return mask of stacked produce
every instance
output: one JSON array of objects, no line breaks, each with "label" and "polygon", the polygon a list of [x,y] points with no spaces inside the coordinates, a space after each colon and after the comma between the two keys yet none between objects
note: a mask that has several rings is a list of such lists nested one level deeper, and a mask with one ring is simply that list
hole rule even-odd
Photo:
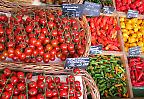
[{"label": "stacked produce", "polygon": [[130,73],[132,84],[134,87],[143,87],[144,85],[144,59],[139,57],[129,57],[128,60],[129,64],[128,62],[130,70]]},{"label": "stacked produce", "polygon": [[132,47],[139,46],[141,47],[142,52],[144,52],[144,20],[142,19],[135,18],[129,19],[122,17],[120,19],[120,24],[123,37],[125,49],[125,51],[129,51],[127,50]]},{"label": "stacked produce", "polygon": [[[78,99],[82,96],[81,85],[80,81],[75,80],[75,76],[73,75],[68,75],[65,80],[66,81],[61,81],[60,75],[56,76],[50,75],[41,75],[35,76],[34,77],[32,73],[26,73],[18,71],[12,71],[9,69],[7,67],[1,75],[0,78],[0,99],[37,99],[68,99]],[[77,70],[73,70],[77,73],[80,71],[76,69]]]},{"label": "stacked produce", "polygon": [[125,68],[122,63],[121,58],[116,56],[110,55],[97,55],[93,56],[90,60],[90,63],[88,67],[87,66],[87,70],[91,75],[95,81],[99,89],[100,93],[102,97],[110,97],[114,96],[123,97],[128,97],[128,93],[127,86],[126,77],[125,72],[126,74]]},{"label": "stacked produce", "polygon": [[139,11],[140,14],[144,14],[144,1],[142,0],[115,0],[116,4],[116,9],[119,11],[126,12],[131,9],[131,10],[135,10]]},{"label": "stacked produce", "polygon": [[10,16],[12,17],[8,17],[5,15],[0,15],[0,52],[1,52],[0,56],[0,60],[4,60],[8,58],[9,58],[15,61],[30,62],[34,63],[36,62],[40,62],[45,61],[43,62],[48,63],[49,61],[53,61],[57,58],[59,58],[63,61],[68,57],[77,57],[82,56],[85,52],[87,39],[86,41],[86,32],[81,21],[75,18],[65,17],[67,16],[62,15],[62,11],[61,10],[45,9],[30,9],[32,10],[26,9],[24,9],[17,12],[15,12]]},{"label": "stacked produce", "polygon": [[91,35],[92,36],[91,41],[92,46],[95,46],[101,44],[103,45],[103,50],[110,51],[120,51],[120,46],[118,38],[118,30],[120,29],[117,23],[117,19],[115,17],[109,16],[98,16],[100,17],[95,17],[87,18],[89,25],[90,25]]},{"label": "stacked produce", "polygon": [[65,0],[40,0],[40,2],[48,4],[63,4],[61,3]]},{"label": "stacked produce", "polygon": [[102,4],[104,6],[113,6],[113,1],[111,0],[86,0],[84,1],[94,2],[92,3]]}]

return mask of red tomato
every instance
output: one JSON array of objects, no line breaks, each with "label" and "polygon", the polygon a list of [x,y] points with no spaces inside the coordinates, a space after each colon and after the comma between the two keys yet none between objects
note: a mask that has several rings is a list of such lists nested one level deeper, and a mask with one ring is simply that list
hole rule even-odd
[{"label": "red tomato", "polygon": [[46,97],[52,97],[52,92],[49,88],[47,91],[46,89]]},{"label": "red tomato", "polygon": [[29,25],[27,26],[26,27],[26,32],[30,33],[31,32],[33,31],[33,27]]},{"label": "red tomato", "polygon": [[27,86],[23,83],[19,83],[17,86],[18,90],[23,92],[24,90],[25,92],[26,87],[24,86]]},{"label": "red tomato", "polygon": [[31,83],[30,81],[28,85],[29,87],[30,88],[36,88],[37,87],[37,83],[35,81],[31,81]]},{"label": "red tomato", "polygon": [[32,77],[32,73],[27,73],[26,75],[27,79],[31,79]]},{"label": "red tomato", "polygon": [[58,96],[58,92],[55,88],[54,90],[53,88],[52,93],[53,98],[54,96]]},{"label": "red tomato", "polygon": [[24,73],[22,72],[17,72],[17,77],[20,79],[24,79],[25,77]]},{"label": "red tomato", "polygon": [[56,88],[55,87],[53,82],[49,82],[48,84],[48,88],[52,89]]},{"label": "red tomato", "polygon": [[18,78],[16,76],[12,76],[10,81],[11,81],[12,84],[16,84],[18,82]]},{"label": "red tomato", "polygon": [[5,88],[6,91],[8,92],[12,92],[13,88],[13,85],[11,84],[7,84]]},{"label": "red tomato", "polygon": [[54,38],[51,42],[52,46],[55,47],[58,45],[58,41],[55,39]]},{"label": "red tomato", "polygon": [[26,99],[26,94],[20,94],[18,97],[18,99]]},{"label": "red tomato", "polygon": [[37,97],[37,99],[45,99],[44,95],[42,94],[38,94]]},{"label": "red tomato", "polygon": [[35,88],[30,88],[28,91],[29,95],[31,96],[35,96],[37,93],[37,89]]},{"label": "red tomato", "polygon": [[5,68],[4,71],[4,75],[9,76],[11,75],[11,70],[7,68]]},{"label": "red tomato", "polygon": [[54,80],[55,83],[60,83],[60,78],[59,77],[55,77]]},{"label": "red tomato", "polygon": [[52,77],[51,76],[47,76],[45,79],[47,83],[53,82]]},{"label": "red tomato", "polygon": [[60,97],[67,97],[68,95],[68,91],[66,90],[60,90]]},{"label": "red tomato", "polygon": [[13,94],[17,96],[18,94],[19,96],[20,90],[17,89],[19,88],[14,88]]},{"label": "red tomato", "polygon": [[0,51],[3,51],[4,49],[4,44],[0,43]]}]

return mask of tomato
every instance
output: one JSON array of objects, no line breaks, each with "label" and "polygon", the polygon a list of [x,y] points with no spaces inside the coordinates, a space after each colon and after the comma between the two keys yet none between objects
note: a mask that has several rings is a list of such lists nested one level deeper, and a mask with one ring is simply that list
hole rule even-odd
[{"label": "tomato", "polygon": [[3,36],[4,32],[3,28],[0,28],[0,36]]},{"label": "tomato", "polygon": [[68,90],[68,85],[64,83],[62,83],[60,88],[64,90]]},{"label": "tomato", "polygon": [[10,81],[11,81],[12,84],[16,84],[18,82],[18,78],[16,76],[12,76]]},{"label": "tomato", "polygon": [[67,44],[64,43],[60,45],[60,48],[63,50],[67,50]]},{"label": "tomato", "polygon": [[8,92],[12,92],[13,88],[13,85],[11,84],[7,84],[5,88],[6,91]]},{"label": "tomato", "polygon": [[[41,31],[42,34],[44,34],[43,37],[43,39],[48,32],[47,28],[42,28]],[[40,33],[40,35],[41,35],[41,34]]]},{"label": "tomato", "polygon": [[68,54],[68,50],[62,50],[62,54],[67,56]]},{"label": "tomato", "polygon": [[49,20],[53,21],[54,19],[54,15],[51,14],[48,16]]},{"label": "tomato", "polygon": [[76,90],[81,90],[81,86],[76,86],[76,88],[75,86]]},{"label": "tomato", "polygon": [[58,96],[58,91],[55,89],[53,89],[52,92],[52,96]]},{"label": "tomato", "polygon": [[44,46],[45,45],[49,43],[50,43],[50,38],[46,37],[48,38],[45,38],[43,41]]},{"label": "tomato", "polygon": [[71,75],[66,78],[67,83],[70,82],[74,82],[75,81],[75,77]]},{"label": "tomato", "polygon": [[11,48],[15,46],[15,43],[10,41],[11,42],[7,42],[8,49],[9,48]]},{"label": "tomato", "polygon": [[50,51],[54,48],[53,47],[51,44],[47,44],[45,49],[47,50],[45,51]]},{"label": "tomato", "polygon": [[53,49],[50,51],[50,55],[55,56],[56,55],[56,51],[57,50]]},{"label": "tomato", "polygon": [[31,32],[33,31],[33,27],[29,25],[27,26],[26,27],[26,32],[30,33]]},{"label": "tomato", "polygon": [[76,87],[79,86],[80,86],[80,82],[78,81],[76,81],[74,82]]},{"label": "tomato", "polygon": [[[44,59],[40,56],[37,56],[36,58],[37,62],[40,62]],[[42,52],[41,54],[42,56],[44,52]]]},{"label": "tomato", "polygon": [[41,46],[41,41],[39,40],[38,39],[35,43],[36,48],[37,47]]},{"label": "tomato", "polygon": [[29,99],[37,99],[37,97],[36,96],[33,96],[29,97]]},{"label": "tomato", "polygon": [[48,88],[53,89],[55,88],[55,84],[53,82],[49,82],[48,84]]},{"label": "tomato", "polygon": [[76,97],[80,97],[82,94],[83,93],[79,90],[78,89],[75,93]]},{"label": "tomato", "polygon": [[32,79],[32,73],[27,73],[26,75],[27,79]]},{"label": "tomato", "polygon": [[43,81],[45,78],[43,75],[38,75],[38,81]]},{"label": "tomato", "polygon": [[30,38],[29,41],[30,44],[35,45],[36,41],[37,42],[36,38]]},{"label": "tomato", "polygon": [[22,72],[17,72],[17,77],[20,79],[24,79],[25,77],[24,73]]},{"label": "tomato", "polygon": [[17,87],[19,91],[25,91],[26,87],[24,86],[27,86],[23,83],[19,83],[18,85],[17,83]]},{"label": "tomato", "polygon": [[31,55],[33,51],[32,48],[28,47],[27,47],[24,52],[26,56],[27,55]]},{"label": "tomato", "polygon": [[58,58],[62,57],[62,53],[61,52],[57,52],[56,57],[57,55],[57,59]]},{"label": "tomato", "polygon": [[51,54],[50,60],[53,61],[55,60],[55,56],[52,56]]},{"label": "tomato", "polygon": [[36,88],[37,87],[37,83],[35,81],[31,81],[31,83],[30,81],[28,85],[29,87],[30,88]]},{"label": "tomato", "polygon": [[51,40],[51,43],[53,47],[56,47],[58,45],[58,41],[56,39],[52,39],[54,40]]},{"label": "tomato", "polygon": [[9,35],[12,33],[12,29],[10,28],[6,28],[6,34]]},{"label": "tomato", "polygon": [[72,95],[75,94],[75,90],[76,92],[75,88],[70,88],[69,93],[70,94]]},{"label": "tomato", "polygon": [[49,28],[53,28],[55,25],[56,24],[52,21],[50,21],[46,24],[48,24]]},{"label": "tomato", "polygon": [[29,95],[31,96],[35,96],[37,93],[37,89],[35,88],[30,88],[28,91]]},{"label": "tomato", "polygon": [[6,79],[0,79],[0,85],[3,86],[6,84]]},{"label": "tomato", "polygon": [[60,57],[61,61],[65,61],[66,59],[66,55],[63,55]]},{"label": "tomato", "polygon": [[1,97],[3,98],[1,99],[10,99],[11,94],[9,92],[5,91],[6,92],[3,92]]},{"label": "tomato", "polygon": [[73,71],[75,74],[80,74],[80,69],[78,68],[74,68]]},{"label": "tomato", "polygon": [[18,99],[26,99],[26,94],[20,94],[18,97]]},{"label": "tomato", "polygon": [[74,49],[74,44],[69,44],[68,49],[69,51],[73,51]]},{"label": "tomato", "polygon": [[54,97],[51,99],[60,99],[58,97]]},{"label": "tomato", "polygon": [[39,50],[39,55],[42,56],[44,55],[44,50]]},{"label": "tomato", "polygon": [[61,44],[62,43],[66,41],[65,40],[64,37],[60,36],[59,35],[58,40]]},{"label": "tomato", "polygon": [[48,63],[49,61],[49,59],[47,58],[45,58],[43,59],[44,63]]},{"label": "tomato", "polygon": [[40,18],[42,19],[39,19],[39,22],[40,24],[45,26],[46,24],[46,20],[44,18]]},{"label": "tomato", "polygon": [[37,97],[37,99],[45,99],[44,95],[42,94],[38,94]]},{"label": "tomato", "polygon": [[47,83],[53,82],[52,77],[51,76],[47,76],[45,79]]},{"label": "tomato", "polygon": [[20,90],[17,89],[19,88],[14,88],[13,94],[17,96],[18,94],[19,96]]},{"label": "tomato", "polygon": [[60,78],[59,77],[55,77],[54,80],[55,83],[60,83]]},{"label": "tomato", "polygon": [[38,54],[38,50],[33,50],[33,51],[32,55],[35,56],[39,55]]},{"label": "tomato", "polygon": [[76,43],[79,43],[80,41],[78,36],[76,36],[73,41]]},{"label": "tomato", "polygon": [[0,37],[0,43],[4,43],[5,42],[5,38],[4,37]]},{"label": "tomato", "polygon": [[79,49],[78,52],[79,55],[83,55],[85,51],[85,49]]},{"label": "tomato", "polygon": [[67,97],[68,95],[68,91],[66,90],[60,90],[60,97]]},{"label": "tomato", "polygon": [[54,48],[56,51],[57,52],[61,49],[59,48],[61,47],[57,46]]},{"label": "tomato", "polygon": [[11,70],[7,68],[5,68],[4,71],[4,75],[8,76],[7,77],[11,75]]},{"label": "tomato", "polygon": [[46,97],[52,97],[52,92],[49,88],[47,91],[46,89]]},{"label": "tomato", "polygon": [[7,50],[5,50],[2,52],[2,56],[3,54],[6,58],[8,55],[8,54]]},{"label": "tomato", "polygon": [[58,33],[56,29],[55,29],[51,31],[53,37],[56,37]]}]

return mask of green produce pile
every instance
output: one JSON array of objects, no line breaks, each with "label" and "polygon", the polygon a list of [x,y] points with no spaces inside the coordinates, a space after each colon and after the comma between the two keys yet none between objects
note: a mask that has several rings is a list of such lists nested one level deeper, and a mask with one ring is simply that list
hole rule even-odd
[{"label": "green produce pile", "polygon": [[87,1],[96,3],[101,4],[100,0],[84,0]]},{"label": "green produce pile", "polygon": [[90,63],[88,67],[87,66],[87,71],[89,72],[95,81],[99,89],[101,96],[102,97],[107,97],[111,96],[111,97],[115,96],[122,97],[128,97],[128,94],[127,85],[125,73],[126,71],[122,64],[121,59],[122,58],[111,55],[97,55],[95,56],[90,59]]}]

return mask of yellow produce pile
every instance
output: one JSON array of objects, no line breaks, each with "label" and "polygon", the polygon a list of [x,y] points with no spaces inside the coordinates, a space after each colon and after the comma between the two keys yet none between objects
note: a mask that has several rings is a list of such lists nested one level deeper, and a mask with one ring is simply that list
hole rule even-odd
[{"label": "yellow produce pile", "polygon": [[129,19],[122,17],[120,19],[120,23],[123,37],[125,49],[125,51],[129,51],[127,50],[131,47],[140,46],[143,53],[144,51],[144,19],[140,19],[136,18]]}]

